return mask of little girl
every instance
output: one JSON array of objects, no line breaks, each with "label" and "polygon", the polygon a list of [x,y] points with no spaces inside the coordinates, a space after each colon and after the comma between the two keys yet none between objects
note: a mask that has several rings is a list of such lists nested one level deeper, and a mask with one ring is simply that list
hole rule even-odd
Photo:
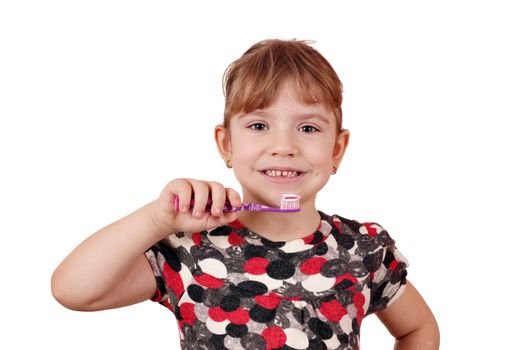
[{"label": "little girl", "polygon": [[337,171],[349,141],[349,131],[342,128],[342,85],[328,61],[304,41],[267,40],[257,43],[229,66],[224,75],[225,109],[223,123],[215,128],[215,138],[219,152],[228,168],[232,168],[242,188],[242,202],[252,202],[277,207],[282,194],[291,193],[300,195],[300,211],[291,213],[224,211],[225,206],[241,207],[241,198],[237,192],[216,182],[182,178],[169,182],[157,199],[92,235],[71,252],[57,268],[52,277],[52,293],[63,306],[76,310],[100,310],[125,306],[150,299],[168,308],[178,320],[182,349],[359,349],[360,324],[366,315],[376,314],[396,340],[395,349],[439,349],[439,332],[433,314],[406,276],[407,262],[385,229],[377,223],[358,221],[324,213],[316,209],[315,201],[317,194]]}]

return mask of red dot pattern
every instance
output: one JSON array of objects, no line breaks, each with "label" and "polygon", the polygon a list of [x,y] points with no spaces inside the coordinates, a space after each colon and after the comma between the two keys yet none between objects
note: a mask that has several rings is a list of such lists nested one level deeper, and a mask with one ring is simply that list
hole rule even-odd
[{"label": "red dot pattern", "polygon": [[[324,348],[359,349],[359,328],[365,316],[385,308],[406,282],[406,261],[401,260],[393,241],[382,227],[375,223],[361,223],[336,216],[329,217],[321,213],[323,220],[317,232],[293,242],[271,242],[251,233],[239,220],[218,229],[213,236],[226,237],[228,246],[220,239],[221,247],[214,246],[208,231],[189,233],[194,246],[190,249],[186,240],[178,244],[178,239],[186,239],[188,233],[176,234],[152,247],[146,254],[156,276],[158,288],[153,299],[174,312],[179,322],[182,349],[186,347],[185,342],[189,338],[195,348],[212,348],[267,349],[319,349]],[[214,259],[201,264],[199,259]]]},{"label": "red dot pattern", "polygon": [[272,349],[276,349],[282,347],[286,342],[286,335],[280,327],[276,326],[271,326],[262,331],[261,335],[263,336],[266,341],[266,350]]}]

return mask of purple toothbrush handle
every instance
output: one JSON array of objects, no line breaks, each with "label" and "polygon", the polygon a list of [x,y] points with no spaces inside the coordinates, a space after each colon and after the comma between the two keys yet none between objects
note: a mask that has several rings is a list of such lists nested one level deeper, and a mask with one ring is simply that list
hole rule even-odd
[{"label": "purple toothbrush handle", "polygon": [[237,211],[257,211],[276,212],[285,213],[292,212],[296,212],[300,210],[298,208],[290,209],[283,209],[275,207],[272,207],[257,203],[244,203],[238,208],[233,208],[227,203],[230,206],[225,206],[224,211],[236,212]]},{"label": "purple toothbrush handle", "polygon": [[[275,207],[271,207],[257,203],[242,203],[240,207],[232,207],[231,203],[227,199],[226,201],[223,210],[225,212],[251,211],[256,211],[279,212],[283,213],[292,212],[296,212],[300,210],[299,208],[291,209],[283,209]],[[206,205],[205,209],[206,213],[211,211],[212,204],[212,200],[213,199],[209,198]],[[175,197],[174,204],[175,208],[179,211],[178,204],[178,197]],[[190,203],[190,210],[194,209],[193,208],[194,200],[193,198]]]}]

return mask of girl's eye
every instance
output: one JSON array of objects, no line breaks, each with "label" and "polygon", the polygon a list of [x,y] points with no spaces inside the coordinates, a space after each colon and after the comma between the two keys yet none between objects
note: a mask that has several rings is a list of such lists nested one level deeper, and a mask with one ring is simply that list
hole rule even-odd
[{"label": "girl's eye", "polygon": [[250,125],[249,124],[248,128],[257,131],[262,131],[267,129],[266,125],[262,123],[254,123]]},{"label": "girl's eye", "polygon": [[319,129],[311,125],[306,125],[301,127],[300,126],[300,131],[301,130],[307,133],[314,133],[319,131]]}]

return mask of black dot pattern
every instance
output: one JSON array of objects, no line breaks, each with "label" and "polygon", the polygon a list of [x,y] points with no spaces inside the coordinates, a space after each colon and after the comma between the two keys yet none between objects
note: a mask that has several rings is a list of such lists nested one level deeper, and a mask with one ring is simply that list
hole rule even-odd
[{"label": "black dot pattern", "polygon": [[173,312],[179,325],[182,348],[242,349],[257,350],[278,349],[282,350],[305,349],[359,349],[359,333],[363,317],[384,309],[400,296],[406,283],[408,262],[397,249],[394,241],[383,227],[376,223],[351,220],[336,215],[330,216],[320,212],[322,220],[317,230],[304,238],[291,241],[271,241],[251,231],[238,220],[214,230],[190,233],[178,232],[147,250],[145,254],[152,267],[157,284],[157,290],[153,299]]}]

